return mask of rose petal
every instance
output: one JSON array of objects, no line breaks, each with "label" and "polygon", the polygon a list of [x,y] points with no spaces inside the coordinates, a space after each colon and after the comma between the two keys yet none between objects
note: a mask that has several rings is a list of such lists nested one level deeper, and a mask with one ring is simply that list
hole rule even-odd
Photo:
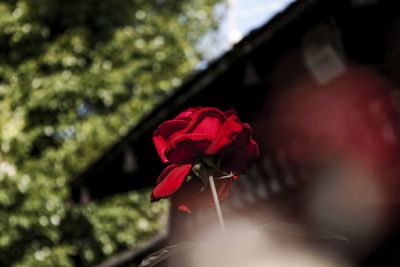
[{"label": "rose petal", "polygon": [[230,109],[226,111],[225,110],[224,114],[226,118],[228,118],[232,116],[234,116],[238,117],[238,116],[237,112],[233,109]]},{"label": "rose petal", "polygon": [[164,163],[168,161],[164,154],[167,144],[174,138],[179,135],[183,133],[189,122],[182,120],[170,120],[163,123],[154,131],[153,136],[153,141],[155,145],[157,151],[160,157]]},{"label": "rose petal", "polygon": [[[232,183],[233,183],[232,179],[226,178],[227,179],[217,180],[216,182],[216,186],[218,197],[218,198],[220,202],[226,199],[230,194],[230,192],[232,187]],[[214,203],[211,204],[214,205]]]},{"label": "rose petal", "polygon": [[220,154],[225,155],[231,153],[237,149],[241,149],[247,146],[250,142],[253,131],[250,125],[246,123],[242,123],[243,128],[242,132],[237,135],[236,137],[232,142],[221,149]]},{"label": "rose petal", "polygon": [[258,144],[253,140],[251,140],[248,144],[247,146],[241,148],[234,151],[228,155],[223,159],[222,164],[223,168],[227,170],[228,171],[232,171],[236,173],[234,174],[240,174],[246,170],[254,160],[258,158],[260,153]]},{"label": "rose petal", "polygon": [[210,135],[213,140],[217,136],[218,131],[225,119],[225,116],[223,112],[215,108],[202,108],[194,113],[191,121],[187,128],[185,133],[190,134],[188,133],[199,134],[206,134]]},{"label": "rose petal", "polygon": [[[202,191],[203,184],[199,178],[194,178],[188,182],[183,184],[181,188],[172,196],[172,201],[173,205],[177,207],[179,211],[185,212],[190,214],[197,209],[209,207],[213,207],[214,205],[213,197],[209,186]],[[216,189],[219,200],[221,202],[229,196],[232,185],[232,179],[223,179],[219,180],[215,180]]]},{"label": "rose petal", "polygon": [[233,181],[235,181],[240,177],[241,173],[239,173],[237,174],[232,177]]},{"label": "rose petal", "polygon": [[188,109],[182,112],[175,117],[175,119],[179,119],[189,121],[191,120],[194,113],[203,108],[201,107],[191,107],[193,108],[188,108]]},{"label": "rose petal", "polygon": [[192,164],[179,165],[173,164],[165,169],[160,175],[157,180],[157,184],[153,191],[152,190],[151,199],[152,201],[156,201],[162,198],[168,197],[177,191],[181,186],[187,176],[191,170]]},{"label": "rose petal", "polygon": [[177,209],[182,212],[186,213],[191,214],[193,213],[191,209],[187,206],[182,204],[182,205],[177,206]]},{"label": "rose petal", "polygon": [[175,163],[187,163],[192,162],[196,158],[202,155],[207,148],[210,144],[212,140],[211,136],[206,134],[185,134],[176,137],[168,144],[165,150],[165,156],[170,162]]},{"label": "rose petal", "polygon": [[207,155],[212,155],[216,154],[223,148],[232,144],[235,140],[243,131],[245,129],[243,125],[236,116],[231,116],[224,122],[220,128],[216,137],[211,144],[207,149],[205,153]]}]

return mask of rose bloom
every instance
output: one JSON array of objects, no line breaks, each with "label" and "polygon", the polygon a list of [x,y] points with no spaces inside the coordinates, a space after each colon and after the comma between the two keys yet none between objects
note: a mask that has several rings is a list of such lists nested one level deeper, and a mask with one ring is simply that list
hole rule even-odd
[{"label": "rose bloom", "polygon": [[[205,189],[203,181],[206,177],[199,178],[192,170],[193,166],[202,159],[209,159],[213,162],[218,162],[218,168],[212,174],[215,180],[218,195],[220,202],[229,195],[233,180],[237,179],[259,155],[259,146],[252,138],[252,130],[249,124],[240,122],[236,112],[232,110],[223,112],[216,108],[208,107],[188,108],[173,119],[164,122],[154,131],[153,138],[156,149],[162,161],[169,164],[158,178],[156,186],[152,192],[151,199],[155,201],[172,196],[172,202],[179,210],[190,213],[195,209],[212,205],[212,195],[209,189]],[[229,173],[228,177],[217,179]]]}]

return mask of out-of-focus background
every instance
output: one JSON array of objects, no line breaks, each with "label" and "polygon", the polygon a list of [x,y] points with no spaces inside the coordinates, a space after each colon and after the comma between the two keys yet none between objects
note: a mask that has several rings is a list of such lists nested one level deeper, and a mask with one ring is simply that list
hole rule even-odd
[{"label": "out-of-focus background", "polygon": [[[305,266],[400,267],[400,199],[398,194],[400,168],[400,23],[399,2],[395,0],[184,0],[177,1],[115,0],[0,0],[0,266],[25,267],[75,266],[124,267],[138,266],[143,257],[167,245],[185,241],[211,242],[215,237],[216,215],[213,209],[200,209],[189,216],[179,212],[165,200],[150,204],[150,192],[165,165],[161,162],[152,142],[152,133],[159,124],[189,107],[214,106],[222,110],[235,109],[241,120],[253,126],[255,140],[260,144],[260,156],[234,184],[230,196],[222,204],[228,235],[234,241],[224,246],[218,245],[201,257],[192,259],[190,253],[173,257],[159,266]],[[239,235],[258,227],[253,239],[245,240]],[[348,238],[330,239],[332,232]],[[296,223],[290,225],[270,222]]]},{"label": "out-of-focus background", "polygon": [[227,50],[253,27],[258,26],[287,5],[289,0],[247,1],[192,0],[174,1],[114,0],[110,1],[18,0],[1,0],[0,6],[0,266],[91,266],[129,247],[141,244],[156,232],[166,221],[167,202],[150,204],[148,190],[123,194],[85,205],[71,203],[68,182],[96,159],[157,103],[169,94],[194,70],[207,67],[207,62]]}]

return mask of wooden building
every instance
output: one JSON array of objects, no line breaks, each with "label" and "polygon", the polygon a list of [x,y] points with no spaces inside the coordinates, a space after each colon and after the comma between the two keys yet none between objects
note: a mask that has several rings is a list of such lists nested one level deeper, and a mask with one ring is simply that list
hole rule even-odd
[{"label": "wooden building", "polygon": [[[260,125],[265,109],[279,92],[284,92],[304,81],[312,83],[315,88],[324,88],[340,77],[353,66],[365,66],[385,77],[396,86],[400,80],[400,10],[398,1],[370,0],[298,0],[263,26],[253,31],[220,58],[210,64],[208,68],[195,74],[185,83],[147,115],[90,167],[72,180],[70,185],[74,201],[84,203],[112,195],[154,186],[157,177],[164,167],[153,146],[152,133],[158,125],[188,107],[199,106],[214,106],[224,110],[231,108],[236,109],[241,119],[254,125],[255,137],[261,144],[261,156],[248,172],[234,184],[232,197],[222,205],[227,220],[237,214],[251,218],[258,223],[265,223],[266,215],[273,213],[273,219],[296,220],[302,217],[304,191],[307,186],[307,169],[302,166],[294,166],[282,159],[278,150],[270,146]],[[188,218],[172,210],[170,225],[168,231],[155,237],[141,248],[132,249],[98,266],[136,266],[145,255],[166,244],[184,240],[189,229],[195,229],[208,220],[214,220],[214,210],[203,211]],[[353,259],[361,266],[400,266],[400,257],[395,249],[400,243],[397,227],[390,227],[377,245],[364,253],[351,251]],[[395,204],[390,210],[395,214],[398,209]],[[397,221],[399,216],[393,215],[392,220]]]}]

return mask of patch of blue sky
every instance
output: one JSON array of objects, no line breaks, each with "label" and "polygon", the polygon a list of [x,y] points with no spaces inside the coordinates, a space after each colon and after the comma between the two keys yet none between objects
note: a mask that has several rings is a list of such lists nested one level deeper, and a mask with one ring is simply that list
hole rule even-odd
[{"label": "patch of blue sky", "polygon": [[279,12],[283,10],[290,4],[295,0],[231,0],[232,5],[231,16],[234,19],[233,26],[241,38],[251,31],[253,29],[259,27],[264,24],[268,21],[275,15]]},{"label": "patch of blue sky", "polygon": [[265,24],[278,13],[285,9],[287,6],[296,1],[297,0],[228,0],[228,10],[227,10],[218,33],[207,36],[199,43],[199,46],[205,53],[206,58],[198,64],[197,69],[199,70],[204,69],[208,66],[208,62],[220,56],[251,31]]}]

